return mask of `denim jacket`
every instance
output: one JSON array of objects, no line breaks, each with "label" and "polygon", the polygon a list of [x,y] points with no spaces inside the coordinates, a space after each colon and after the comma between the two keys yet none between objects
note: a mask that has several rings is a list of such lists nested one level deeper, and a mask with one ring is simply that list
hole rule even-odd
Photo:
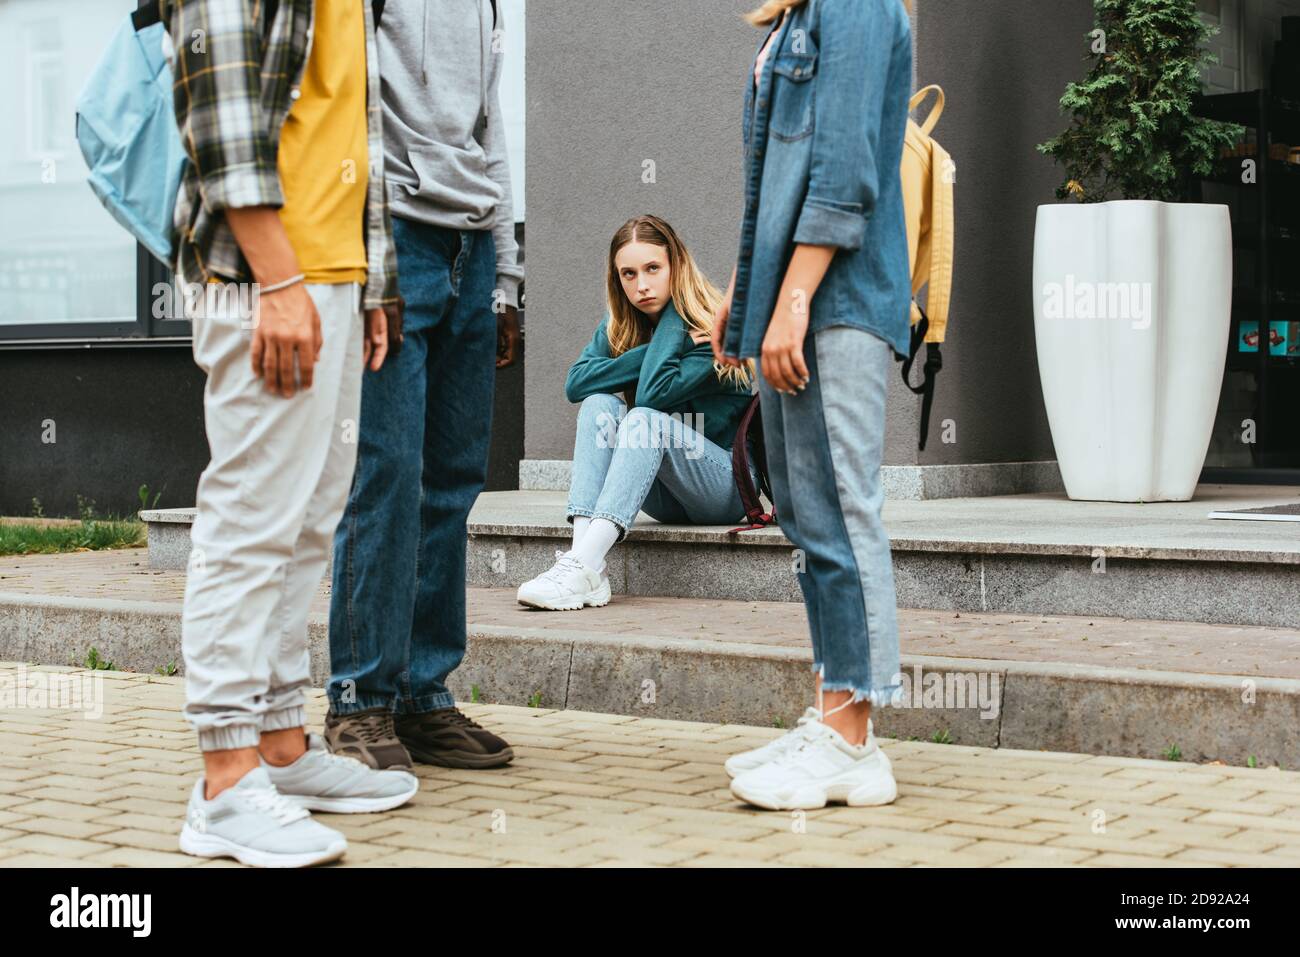
[{"label": "denim jacket", "polygon": [[837,246],[835,255],[809,306],[809,333],[834,325],[850,325],[874,332],[905,357],[910,343],[910,276],[900,170],[911,86],[912,55],[910,22],[901,0],[808,0],[770,28],[777,32],[755,91],[753,76],[759,45],[749,66],[743,120],[745,201],[734,292],[724,348],[727,356],[758,357],[795,244]]}]

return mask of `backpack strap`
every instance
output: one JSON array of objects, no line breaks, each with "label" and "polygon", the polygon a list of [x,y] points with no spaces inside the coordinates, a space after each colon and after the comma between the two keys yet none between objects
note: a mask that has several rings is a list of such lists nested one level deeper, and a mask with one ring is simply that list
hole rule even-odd
[{"label": "backpack strap", "polygon": [[920,311],[921,319],[916,325],[912,327],[909,354],[903,362],[902,377],[907,388],[915,394],[923,395],[920,425],[919,450],[925,450],[934,392],[935,380],[942,367],[942,360],[940,342],[926,342],[927,356],[923,367],[924,377],[921,386],[912,386],[909,380],[910,373],[921,344],[925,339],[929,326],[929,319],[925,312],[914,301],[913,306]]},{"label": "backpack strap", "polygon": [[927,136],[933,131],[944,110],[945,102],[945,95],[943,89],[938,84],[932,84],[921,89],[912,97],[909,103],[909,111],[915,111],[931,92],[936,93],[936,102],[930,113],[923,122],[919,124],[922,133]]},{"label": "backpack strap", "polygon": [[[771,500],[772,494],[767,473],[765,447],[762,436],[760,396],[755,395],[742,416],[732,445],[732,461],[733,475],[745,512],[745,517],[750,524],[730,529],[728,534],[763,528],[777,522],[775,506],[769,514],[763,508],[759,492],[765,492]],[[755,488],[750,476],[749,442],[751,430],[754,432],[753,440],[754,454],[758,468],[760,488]]]},{"label": "backpack strap", "polygon": [[131,18],[134,30],[138,32],[161,21],[160,5],[159,0],[148,0],[131,12]]}]

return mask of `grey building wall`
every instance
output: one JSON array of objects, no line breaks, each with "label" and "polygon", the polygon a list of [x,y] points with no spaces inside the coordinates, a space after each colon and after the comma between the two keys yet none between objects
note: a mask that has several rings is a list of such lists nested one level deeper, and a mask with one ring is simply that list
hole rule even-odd
[{"label": "grey building wall", "polygon": [[[605,260],[614,230],[634,214],[655,213],[673,224],[709,278],[724,288],[737,254],[743,198],[741,130],[744,71],[761,37],[739,17],[752,5],[745,0],[655,0],[530,0],[528,21],[527,176],[531,242],[529,255],[525,458],[571,459],[576,409],[563,396],[564,375],[603,317]],[[653,162],[654,182],[642,182],[646,162]]]},{"label": "grey building wall", "polygon": [[[761,34],[739,18],[755,0],[656,0],[531,0],[528,27],[528,171],[531,240],[525,458],[570,459],[576,409],[563,399],[563,376],[603,315],[603,273],[609,239],[622,221],[641,212],[656,212],[674,225],[714,283],[724,288],[735,260],[743,198],[741,126],[743,83]],[[1054,458],[1038,381],[1032,329],[1031,266],[1035,208],[1053,200],[1056,172],[1033,148],[1062,126],[1056,105],[1066,82],[1083,74],[1084,38],[1091,26],[1091,0],[1053,0],[1049,16],[1034,0],[918,0],[916,82],[939,82],[949,93],[948,107],[938,134],[957,161],[957,272],[952,321],[926,452],[916,450],[919,403],[893,372],[884,462],[895,465],[1017,461]],[[957,442],[940,442],[943,419],[955,421]],[[654,161],[655,182],[641,181],[645,162]]]}]

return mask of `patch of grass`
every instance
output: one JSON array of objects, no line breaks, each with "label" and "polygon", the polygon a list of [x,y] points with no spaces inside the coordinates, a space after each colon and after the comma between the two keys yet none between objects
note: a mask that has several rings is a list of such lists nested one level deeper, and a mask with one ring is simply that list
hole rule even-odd
[{"label": "patch of grass", "polygon": [[1248,756],[1247,762],[1246,766],[1250,768],[1257,768],[1258,764],[1257,757],[1253,754]]},{"label": "patch of grass", "polygon": [[146,545],[146,530],[144,524],[136,521],[93,520],[74,525],[58,526],[0,523],[0,554],[46,554],[135,547]]},{"label": "patch of grass", "polygon": [[[111,516],[97,516],[93,501],[77,495],[78,521],[54,521],[48,519],[39,498],[32,499],[32,518],[39,521],[0,521],[0,555],[48,554],[145,546],[147,540],[146,526],[133,517]],[[147,486],[140,486],[141,503],[147,501]],[[159,500],[155,494],[154,505]]]},{"label": "patch of grass", "polygon": [[537,691],[528,697],[527,706],[531,708],[540,708],[541,704],[542,696],[540,691]]},{"label": "patch of grass", "polygon": [[1172,744],[1160,754],[1165,760],[1174,761],[1182,761],[1182,751],[1176,744]]},{"label": "patch of grass", "polygon": [[175,661],[173,660],[166,664],[156,666],[154,670],[154,674],[165,676],[172,676],[176,675],[178,669]]},{"label": "patch of grass", "polygon": [[942,744],[949,744],[954,743],[948,729],[944,728],[933,735],[931,739],[931,743]]},{"label": "patch of grass", "polygon": [[95,647],[91,645],[82,663],[82,667],[91,670],[118,670],[114,663],[103,658]]},{"label": "patch of grass", "polygon": [[472,684],[470,691],[470,703],[479,703],[481,699],[480,687],[476,684]]}]

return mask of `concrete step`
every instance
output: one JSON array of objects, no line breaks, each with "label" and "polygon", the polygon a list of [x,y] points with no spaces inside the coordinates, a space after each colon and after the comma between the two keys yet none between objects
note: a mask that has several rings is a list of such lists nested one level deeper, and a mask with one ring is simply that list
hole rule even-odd
[{"label": "concrete step", "polygon": [[[897,598],[901,607],[1055,615],[1087,615],[1288,627],[1300,620],[1300,541],[1290,523],[1228,522],[1205,518],[1213,510],[1300,501],[1300,491],[1274,486],[1202,485],[1191,502],[1136,504],[1074,502],[1055,492],[922,501],[886,501],[883,518],[891,537]],[[642,513],[625,541],[607,559],[615,594],[742,600],[801,601],[795,570],[797,555],[779,527],[728,535],[727,527],[661,525]],[[512,491],[481,494],[469,518],[468,584],[477,587],[516,587],[552,565],[556,548],[568,548],[572,529],[563,519],[566,492]],[[150,564],[156,568],[184,568],[194,509],[142,511],[149,526]]]},{"label": "concrete step", "polygon": [[[899,610],[905,697],[898,707],[878,709],[876,720],[884,736],[928,740],[937,735],[958,744],[1159,758],[1174,746],[1187,759],[1300,767],[1300,632],[1287,629],[1097,618]],[[801,603],[623,596],[604,608],[557,614],[526,609],[515,603],[513,589],[469,589],[469,648],[450,685],[459,699],[638,715],[685,720],[790,726],[810,701],[811,679],[806,620]],[[59,665],[79,663],[90,645],[118,667],[145,672],[180,659],[180,616],[185,573],[150,569],[143,550],[0,558],[0,659]],[[318,686],[328,680],[328,581],[317,595],[310,631],[313,680]]]}]

